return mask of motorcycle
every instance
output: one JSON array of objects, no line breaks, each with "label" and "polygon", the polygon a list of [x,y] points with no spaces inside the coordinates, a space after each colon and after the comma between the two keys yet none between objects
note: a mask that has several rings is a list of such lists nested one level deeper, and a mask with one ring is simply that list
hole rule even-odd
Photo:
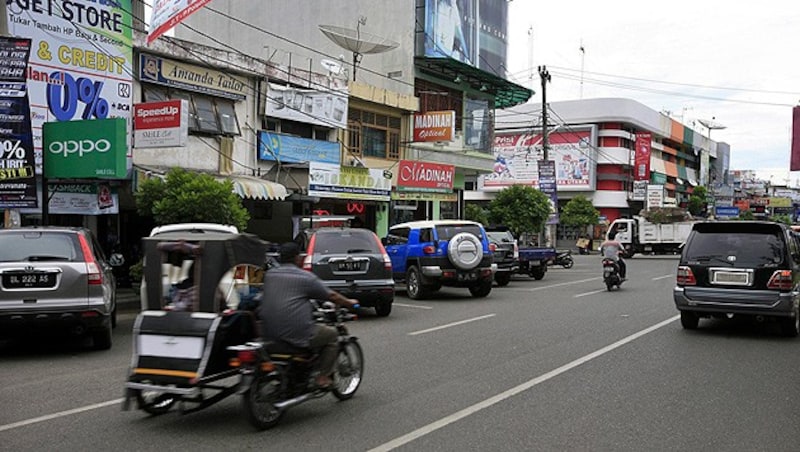
[{"label": "motorcycle", "polygon": [[307,401],[325,396],[329,391],[339,400],[351,399],[361,383],[363,372],[363,352],[356,337],[350,336],[344,322],[357,318],[345,308],[338,308],[332,303],[326,302],[316,308],[315,315],[317,321],[335,327],[339,334],[337,359],[334,367],[333,384],[330,389],[316,387],[312,370],[319,356],[285,343],[272,342],[268,343],[251,342],[226,348],[236,354],[231,360],[231,365],[239,368],[241,377],[237,392],[240,396],[247,420],[257,429],[264,430],[275,426],[287,409]]},{"label": "motorcycle", "polygon": [[603,258],[602,262],[603,268],[603,279],[608,291],[612,291],[615,286],[618,288],[621,286],[622,280],[620,273],[620,269],[618,263],[612,259],[608,258]]},{"label": "motorcycle", "polygon": [[548,263],[551,265],[560,265],[566,269],[573,267],[574,263],[573,258],[571,254],[571,250],[564,251],[559,251],[555,257]]}]

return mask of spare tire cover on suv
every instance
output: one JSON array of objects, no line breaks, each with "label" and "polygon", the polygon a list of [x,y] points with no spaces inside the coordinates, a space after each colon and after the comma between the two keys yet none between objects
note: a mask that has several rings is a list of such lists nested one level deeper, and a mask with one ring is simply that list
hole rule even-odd
[{"label": "spare tire cover on suv", "polygon": [[473,234],[466,232],[456,234],[449,242],[447,253],[452,264],[459,269],[464,270],[471,270],[478,266],[483,257],[483,250],[481,241]]}]

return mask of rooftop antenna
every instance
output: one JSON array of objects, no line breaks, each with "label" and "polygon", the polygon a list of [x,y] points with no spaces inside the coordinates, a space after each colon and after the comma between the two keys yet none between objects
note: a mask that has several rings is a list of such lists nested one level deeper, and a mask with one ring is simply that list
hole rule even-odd
[{"label": "rooftop antenna", "polygon": [[362,32],[359,27],[366,24],[367,19],[366,16],[360,16],[355,30],[348,28],[330,25],[319,25],[321,32],[333,42],[344,49],[352,52],[353,81],[356,81],[356,68],[360,63],[364,54],[373,54],[382,53],[393,49],[399,46],[399,43],[370,33]]},{"label": "rooftop antenna", "polygon": [[580,89],[580,99],[582,100],[583,95],[584,73],[584,66],[585,48],[582,43],[582,39],[581,37],[580,45],[579,49],[581,53],[581,66]]},{"label": "rooftop antenna", "polygon": [[531,89],[533,90],[537,88],[535,79],[534,78],[534,72],[533,55],[534,51],[533,46],[534,42],[533,33],[533,28],[530,24],[528,31],[529,60],[528,66],[529,68],[529,80],[531,84]]}]

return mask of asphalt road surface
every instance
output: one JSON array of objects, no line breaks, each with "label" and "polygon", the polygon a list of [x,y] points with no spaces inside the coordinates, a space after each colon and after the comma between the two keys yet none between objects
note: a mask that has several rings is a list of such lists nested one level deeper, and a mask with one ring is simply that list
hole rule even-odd
[{"label": "asphalt road surface", "polygon": [[775,324],[746,321],[702,321],[698,331],[682,331],[672,299],[676,261],[675,257],[639,257],[628,260],[629,279],[619,291],[607,292],[601,280],[599,256],[577,256],[573,269],[552,268],[541,282],[519,275],[507,287],[495,288],[487,299],[473,299],[466,289],[443,289],[434,300],[410,300],[399,290],[391,316],[379,319],[368,309],[349,328],[360,340],[365,353],[365,380],[353,399],[339,403],[331,395],[290,409],[275,429],[257,433],[246,421],[236,396],[193,414],[181,415],[176,410],[156,418],[139,411],[121,411],[121,398],[130,360],[132,324],[136,313],[122,313],[111,351],[99,352],[86,349],[79,341],[60,339],[0,343],[0,450],[238,450],[359,451],[374,450],[443,451],[616,450],[800,450],[800,339],[781,338]]}]

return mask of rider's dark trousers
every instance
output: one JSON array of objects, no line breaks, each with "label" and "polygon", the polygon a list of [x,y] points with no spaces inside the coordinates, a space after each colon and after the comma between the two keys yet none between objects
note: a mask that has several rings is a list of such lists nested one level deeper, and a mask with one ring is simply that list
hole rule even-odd
[{"label": "rider's dark trousers", "polygon": [[315,367],[320,374],[328,376],[333,372],[333,368],[336,358],[338,349],[337,344],[338,333],[336,329],[326,325],[319,325],[315,325],[315,333],[310,340],[310,347],[315,350],[319,350],[320,355]]}]

